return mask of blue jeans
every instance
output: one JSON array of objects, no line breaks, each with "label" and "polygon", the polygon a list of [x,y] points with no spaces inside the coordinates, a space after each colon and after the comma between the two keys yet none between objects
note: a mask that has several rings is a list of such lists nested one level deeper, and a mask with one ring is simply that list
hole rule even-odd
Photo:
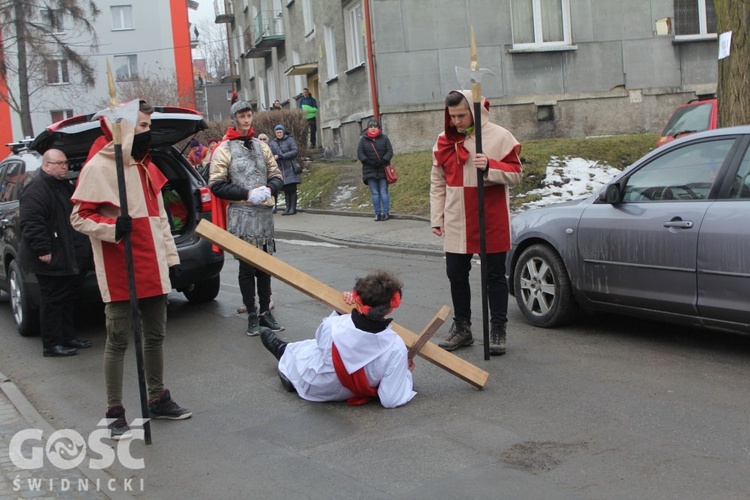
[{"label": "blue jeans", "polygon": [[385,178],[379,179],[372,178],[368,180],[368,185],[371,192],[373,206],[376,214],[389,213],[390,201],[390,197],[388,191],[388,184]]}]

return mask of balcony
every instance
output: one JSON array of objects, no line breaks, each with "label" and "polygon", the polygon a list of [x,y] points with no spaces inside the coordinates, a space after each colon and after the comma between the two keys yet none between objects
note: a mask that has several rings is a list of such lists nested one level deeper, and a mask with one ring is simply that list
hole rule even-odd
[{"label": "balcony", "polygon": [[285,35],[283,19],[282,15],[273,11],[261,11],[255,18],[252,24],[254,37],[254,41],[253,45],[259,48],[266,48],[277,47],[283,44],[285,39]]},{"label": "balcony", "polygon": [[231,0],[214,0],[215,24],[222,24],[234,22],[234,14]]}]

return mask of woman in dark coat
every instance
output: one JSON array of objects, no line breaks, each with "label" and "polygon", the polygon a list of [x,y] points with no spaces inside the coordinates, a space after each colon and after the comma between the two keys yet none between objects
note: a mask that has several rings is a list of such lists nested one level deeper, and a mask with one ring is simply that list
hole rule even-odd
[{"label": "woman in dark coat", "polygon": [[300,173],[294,171],[293,164],[297,162],[298,148],[295,139],[287,134],[284,125],[278,124],[274,129],[275,138],[269,144],[272,152],[282,172],[284,183],[283,189],[285,195],[286,211],[281,215],[292,215],[297,213],[297,186],[301,181]]},{"label": "woman in dark coat", "polygon": [[375,118],[368,121],[367,128],[362,134],[358,147],[358,159],[363,163],[363,182],[370,188],[375,215],[375,221],[384,221],[389,219],[390,199],[384,167],[390,164],[393,154],[391,143],[387,136],[382,133],[380,124]]}]

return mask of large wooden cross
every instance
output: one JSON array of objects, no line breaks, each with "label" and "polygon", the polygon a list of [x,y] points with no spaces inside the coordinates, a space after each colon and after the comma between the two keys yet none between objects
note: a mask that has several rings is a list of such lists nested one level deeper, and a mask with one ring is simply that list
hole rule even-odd
[{"label": "large wooden cross", "polygon": [[[205,220],[201,220],[195,233],[242,260],[269,274],[311,297],[320,301],[341,313],[349,313],[351,308],[343,299],[341,292],[328,286],[284,262],[261,250]],[[442,349],[435,344],[426,341],[448,315],[444,307],[425,329],[421,337],[392,321],[391,326],[410,348],[410,356],[418,355],[480,389],[486,384],[489,374],[468,362]]]}]

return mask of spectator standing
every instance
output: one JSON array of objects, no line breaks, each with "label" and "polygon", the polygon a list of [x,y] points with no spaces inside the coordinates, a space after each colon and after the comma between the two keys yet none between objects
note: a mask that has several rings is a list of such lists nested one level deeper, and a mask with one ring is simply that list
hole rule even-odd
[{"label": "spectator standing", "polygon": [[360,139],[357,152],[358,158],[362,163],[363,182],[369,187],[375,214],[375,221],[385,221],[389,219],[390,203],[389,189],[385,173],[385,167],[390,164],[393,156],[393,150],[389,138],[382,131],[380,123],[374,119],[369,119],[367,127],[363,132]]},{"label": "spectator standing", "polygon": [[71,216],[73,227],[90,237],[99,287],[105,306],[107,337],[104,355],[104,374],[108,406],[106,414],[112,439],[117,440],[131,436],[122,401],[124,356],[133,333],[129,283],[125,272],[126,266],[123,236],[130,232],[138,304],[143,330],[143,353],[146,382],[148,387],[148,405],[151,418],[179,420],[191,417],[192,413],[175,402],[163,382],[164,355],[163,350],[167,318],[167,295],[171,290],[171,278],[180,273],[179,258],[160,191],[168,180],[152,161],[149,153],[152,106],[141,100],[137,116],[121,121],[124,176],[130,215],[121,216],[114,143],[110,126],[106,118],[100,118],[103,135],[92,147],[72,198],[74,206]]},{"label": "spectator standing", "polygon": [[273,103],[273,104],[270,109],[271,111],[276,110],[280,110],[282,109],[281,104],[279,100],[275,100]]},{"label": "spectator standing", "polygon": [[205,159],[209,151],[207,147],[202,145],[197,139],[192,139],[189,143],[190,150],[189,148],[188,160],[190,164],[197,168],[200,166]]},{"label": "spectator standing", "polygon": [[308,123],[310,138],[311,149],[315,149],[316,145],[316,141],[317,123],[316,118],[318,111],[318,104],[315,98],[310,93],[308,88],[303,88],[303,96],[299,102],[299,108],[303,110]]},{"label": "spectator standing", "polygon": [[76,339],[74,320],[74,307],[77,289],[90,265],[91,249],[86,237],[73,229],[70,218],[73,207],[71,200],[74,188],[67,176],[68,164],[65,154],[57,149],[50,149],[44,153],[42,167],[37,176],[29,182],[20,195],[20,220],[22,235],[19,251],[19,263],[24,270],[36,274],[40,289],[40,326],[44,357],[71,356],[77,354],[77,350],[92,347],[91,341]]},{"label": "spectator standing", "polygon": [[297,187],[301,180],[301,173],[295,172],[294,167],[295,162],[299,165],[297,158],[298,154],[298,148],[295,139],[287,134],[285,127],[281,124],[277,124],[274,129],[275,138],[269,143],[275,159],[281,169],[283,177],[286,209],[282,216],[297,214]]},{"label": "spectator standing", "polygon": [[[254,131],[252,127],[253,115],[251,104],[240,99],[231,106],[230,112],[234,125],[227,130],[223,141],[214,152],[210,169],[209,186],[214,196],[228,203],[228,210],[216,207],[213,212],[216,223],[218,215],[226,213],[226,229],[232,234],[270,254],[275,253],[274,228],[272,211],[275,201],[275,196],[283,185],[282,175],[268,145],[254,137]],[[262,325],[278,332],[283,329],[276,321],[270,310],[271,288],[271,276],[245,262],[240,260],[238,280],[243,302],[248,312],[247,336],[256,336],[260,333],[259,329]],[[256,279],[259,309],[255,308]]]},{"label": "spectator standing", "polygon": [[506,331],[508,300],[508,287],[505,274],[505,258],[511,244],[508,187],[519,183],[523,175],[519,157],[521,146],[511,133],[504,128],[490,122],[489,101],[482,97],[481,118],[483,153],[476,153],[475,121],[471,90],[449,92],[445,100],[444,128],[433,147],[433,162],[430,196],[432,233],[443,238],[446,258],[446,273],[449,279],[454,311],[454,321],[447,339],[437,345],[449,351],[474,343],[471,328],[471,291],[469,279],[472,256],[480,252],[477,195],[477,169],[484,171],[484,205],[486,225],[486,261],[481,264],[487,266],[487,292],[490,314],[490,355],[500,355],[506,353]]}]

